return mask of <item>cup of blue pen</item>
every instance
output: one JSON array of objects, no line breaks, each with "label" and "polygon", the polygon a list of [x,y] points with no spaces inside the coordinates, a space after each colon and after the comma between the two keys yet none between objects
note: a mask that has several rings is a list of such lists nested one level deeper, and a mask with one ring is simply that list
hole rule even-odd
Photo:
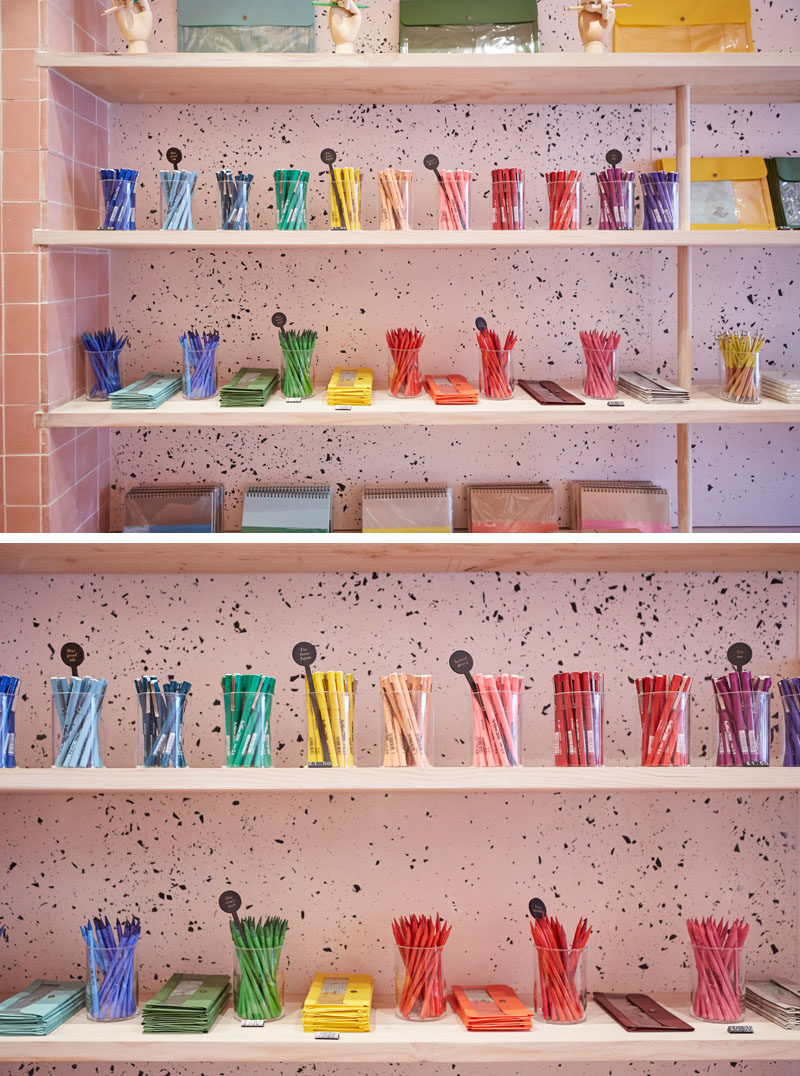
[{"label": "cup of blue pen", "polygon": [[250,230],[249,213],[249,192],[254,175],[241,172],[235,174],[229,170],[220,170],[216,176],[220,195],[219,210],[219,229],[224,230]]},{"label": "cup of blue pen", "polygon": [[186,399],[193,400],[209,399],[216,395],[217,387],[217,376],[216,359],[220,336],[218,332],[208,332],[198,333],[190,329],[180,337],[183,354],[183,393]]},{"label": "cup of blue pen", "polygon": [[113,929],[108,919],[95,918],[80,929],[86,946],[86,963],[85,992],[88,1019],[103,1022],[130,1020],[138,1011],[138,965],[136,949],[141,931],[139,920],[135,917],[122,923],[118,919]]},{"label": "cup of blue pen", "polygon": [[118,337],[114,329],[107,328],[93,332],[83,332],[82,337],[87,363],[87,400],[107,401],[110,393],[118,391],[123,387],[119,362],[122,351],[128,342],[127,337],[122,336]]},{"label": "cup of blue pen", "polygon": [[197,172],[171,169],[160,171],[162,230],[194,230],[192,214],[192,201],[197,179]]},{"label": "cup of blue pen", "polygon": [[138,177],[138,171],[130,169],[103,168],[99,170],[101,190],[103,201],[103,220],[98,230],[135,230],[135,188]]},{"label": "cup of blue pen", "polygon": [[15,745],[15,720],[16,694],[19,684],[19,679],[15,677],[6,675],[0,675],[0,768],[16,768]]},{"label": "cup of blue pen", "polygon": [[187,765],[183,745],[183,736],[189,701],[191,685],[186,682],[170,681],[160,685],[155,678],[145,677],[136,681],[139,712],[139,726],[137,766],[149,768],[182,768]]},{"label": "cup of blue pen", "polygon": [[51,678],[53,718],[53,766],[60,768],[103,768],[101,752],[101,717],[107,682],[103,679],[88,677],[71,676]]},{"label": "cup of blue pen", "polygon": [[266,768],[272,766],[271,715],[274,696],[273,691],[232,691],[223,693],[225,716],[226,762],[228,767]]}]

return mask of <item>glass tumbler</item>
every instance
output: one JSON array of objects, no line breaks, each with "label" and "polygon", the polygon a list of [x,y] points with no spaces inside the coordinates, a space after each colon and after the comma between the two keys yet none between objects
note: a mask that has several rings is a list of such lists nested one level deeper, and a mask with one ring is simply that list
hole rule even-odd
[{"label": "glass tumbler", "polygon": [[265,948],[252,948],[236,945],[232,979],[234,1010],[240,1020],[272,1021],[280,1019],[284,1015],[285,993],[285,979],[283,969],[279,966],[283,947]]},{"label": "glass tumbler", "polygon": [[473,765],[477,767],[499,767],[516,766],[520,764],[520,705],[523,682],[523,677],[507,675],[498,676],[473,674],[476,691],[471,693],[474,722],[473,755]]},{"label": "glass tumbler", "polygon": [[428,1021],[441,1019],[446,1013],[447,986],[445,981],[443,961],[444,946],[414,947],[397,946],[395,961],[395,1012],[397,1017],[411,1021]]},{"label": "glass tumbler", "polygon": [[178,691],[141,692],[137,695],[140,712],[140,728],[137,764],[141,767],[183,768],[187,765],[182,740],[186,713],[190,696]]},{"label": "glass tumbler", "polygon": [[675,230],[678,226],[678,202],[679,178],[674,174],[657,171],[640,175],[643,216],[643,230]]},{"label": "glass tumbler", "polygon": [[357,683],[352,677],[334,689],[306,691],[305,697],[308,725],[308,767],[345,768],[354,766],[353,747],[353,726],[355,695]]},{"label": "glass tumbler", "polygon": [[439,230],[470,230],[470,193],[472,173],[464,170],[451,171],[442,170],[438,173],[441,178],[438,185],[439,197]]},{"label": "glass tumbler", "polygon": [[[383,767],[427,767],[433,764],[433,736],[434,724],[432,687],[409,687],[402,676],[395,674],[380,678],[380,686],[383,717]],[[416,681],[432,682],[432,677],[414,677]]]},{"label": "glass tumbler", "polygon": [[578,230],[581,226],[581,191],[582,173],[578,171],[547,173],[547,188],[549,208],[549,230]]},{"label": "glass tumbler", "polygon": [[693,1015],[700,1020],[728,1024],[740,1021],[743,1015],[746,985],[742,947],[721,948],[693,944],[694,970],[691,995]]},{"label": "glass tumbler", "polygon": [[330,196],[330,225],[332,230],[361,230],[361,187],[362,175],[360,170],[349,168],[339,168],[333,167],[329,176]]},{"label": "glass tumbler", "polygon": [[600,690],[554,692],[555,712],[555,766],[603,766],[604,692]]},{"label": "glass tumbler", "polygon": [[103,221],[98,230],[136,230],[135,217],[135,187],[138,176],[138,170],[105,168],[99,170],[100,182],[104,208],[103,213]]},{"label": "glass tumbler", "polygon": [[130,944],[121,944],[113,948],[103,948],[92,945],[86,946],[86,983],[85,987],[87,1015],[90,1020],[105,1022],[128,1020],[136,1014],[138,1007],[138,963],[136,957],[137,941]]},{"label": "glass tumbler", "polygon": [[118,347],[111,350],[100,351],[94,350],[90,347],[85,347],[87,378],[87,398],[91,400],[102,401],[108,400],[110,393],[118,391],[122,388],[122,382],[119,361],[120,353],[126,342],[124,337]]},{"label": "glass tumbler", "polygon": [[635,184],[634,173],[623,173],[618,169],[613,169],[597,174],[600,203],[600,230],[634,230],[634,206]]},{"label": "glass tumbler", "polygon": [[716,765],[721,766],[768,766],[770,762],[771,731],[770,726],[770,693],[764,690],[732,691],[722,690],[720,680],[716,680],[714,696],[717,713],[717,750]]},{"label": "glass tumbler", "polygon": [[249,215],[248,216],[250,187],[254,176],[250,174],[239,173],[235,175],[229,170],[223,170],[217,173],[217,179],[219,190],[219,217],[218,226],[220,230],[250,230]]},{"label": "glass tumbler", "polygon": [[409,231],[411,226],[411,198],[413,171],[396,169],[385,169],[378,173],[381,207],[380,230]]},{"label": "glass tumbler", "polygon": [[585,1021],[588,996],[586,969],[586,946],[580,949],[567,948],[561,949],[535,945],[537,965],[534,980],[534,1008],[538,1016],[541,1008],[541,1017],[545,1022],[570,1024]]},{"label": "glass tumbler", "polygon": [[642,726],[642,766],[680,766],[689,765],[688,751],[690,719],[690,693],[686,691],[671,692],[667,691],[654,691],[637,695]]},{"label": "glass tumbler", "polygon": [[388,372],[389,390],[392,396],[400,398],[410,398],[419,396],[422,391],[422,386],[419,362],[421,348],[415,348],[389,347],[391,359]]},{"label": "glass tumbler", "polygon": [[263,768],[272,766],[271,737],[271,713],[273,701],[273,693],[259,692],[224,692],[227,766],[232,767],[246,767]]},{"label": "glass tumbler", "polygon": [[784,720],[784,747],[783,766],[800,766],[800,677],[785,679],[779,682],[779,688],[782,704]]},{"label": "glass tumbler", "polygon": [[53,677],[52,682],[53,710],[53,766],[61,768],[103,768],[100,745],[100,721],[106,686],[106,680],[92,680],[88,677]]},{"label": "glass tumbler", "polygon": [[479,384],[480,392],[484,398],[495,400],[510,400],[513,396],[515,381],[513,374],[512,353],[511,348],[501,350],[481,347],[480,352]]},{"label": "glass tumbler", "polygon": [[614,399],[617,395],[617,350],[611,347],[599,348],[584,343],[583,348],[585,363],[585,371],[583,387],[584,396],[594,399]]},{"label": "glass tumbler", "polygon": [[192,200],[197,178],[197,172],[173,170],[162,170],[160,173],[162,230],[194,230],[192,215]]},{"label": "glass tumbler", "polygon": [[275,170],[274,175],[276,194],[277,230],[307,230],[307,194],[309,178],[309,172],[293,169]]},{"label": "glass tumbler", "polygon": [[492,192],[493,230],[523,230],[525,226],[524,200],[525,182],[523,170],[514,168],[492,170]]}]

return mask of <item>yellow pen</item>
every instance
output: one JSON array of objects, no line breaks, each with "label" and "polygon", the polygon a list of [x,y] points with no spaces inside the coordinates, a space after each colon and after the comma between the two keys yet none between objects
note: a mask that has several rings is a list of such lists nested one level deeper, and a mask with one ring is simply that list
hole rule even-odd
[{"label": "yellow pen", "polygon": [[319,709],[328,749],[328,752],[332,766],[338,766],[338,760],[334,744],[325,690],[324,674],[315,671],[312,675],[315,691],[315,695]]},{"label": "yellow pen", "polygon": [[342,767],[346,765],[346,755],[342,738],[340,699],[337,692],[337,673],[332,671],[325,674],[326,678],[327,697],[329,706],[331,726],[335,750],[337,758],[336,765]]}]

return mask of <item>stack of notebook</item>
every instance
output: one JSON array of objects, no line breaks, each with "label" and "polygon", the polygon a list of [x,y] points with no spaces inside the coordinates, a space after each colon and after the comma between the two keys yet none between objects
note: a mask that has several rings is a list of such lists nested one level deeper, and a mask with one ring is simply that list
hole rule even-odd
[{"label": "stack of notebook", "polygon": [[272,487],[251,487],[246,490],[241,529],[243,533],[329,533],[331,529],[332,505],[332,490],[330,486],[314,485],[285,485]]},{"label": "stack of notebook", "polygon": [[452,533],[452,492],[447,486],[427,485],[423,486],[384,487],[365,487],[362,494],[362,533],[410,533],[419,532]]},{"label": "stack of notebook", "polygon": [[551,533],[557,531],[556,499],[554,490],[544,482],[531,484],[483,485],[468,487],[468,530],[474,533]]},{"label": "stack of notebook", "polygon": [[217,533],[223,530],[223,486],[182,484],[178,485],[149,485],[133,488],[125,495],[124,533]]},{"label": "stack of notebook", "polygon": [[151,372],[137,381],[109,395],[112,409],[155,409],[180,391],[182,383],[181,376],[161,373]]},{"label": "stack of notebook", "polygon": [[0,1002],[0,1035],[44,1036],[48,1034],[82,1009],[85,1003],[85,987],[83,982],[66,982],[37,979],[18,993]]},{"label": "stack of notebook", "polygon": [[532,1014],[521,1002],[513,989],[505,985],[489,985],[481,987],[468,987],[454,986],[451,1000],[455,1011],[461,1019],[468,1031],[530,1031],[532,1027]]},{"label": "stack of notebook", "polygon": [[337,367],[334,372],[327,387],[327,403],[331,406],[369,406],[372,401],[373,371],[367,368],[349,369]]},{"label": "stack of notebook", "polygon": [[770,372],[762,372],[761,379],[761,390],[764,396],[788,403],[800,403],[800,378],[789,378],[782,374],[770,370]]},{"label": "stack of notebook", "polygon": [[304,1032],[369,1032],[374,979],[368,975],[337,976],[319,972],[315,976],[303,1006],[302,1015]]},{"label": "stack of notebook", "polygon": [[800,1031],[800,985],[785,980],[749,981],[746,986],[745,1003],[746,1007],[787,1030]]},{"label": "stack of notebook", "polygon": [[644,481],[576,481],[571,483],[571,501],[572,529],[576,531],[595,532],[667,533],[670,529],[670,509],[668,492],[650,482]]},{"label": "stack of notebook", "polygon": [[220,403],[222,407],[259,407],[264,406],[278,385],[278,369],[241,368],[231,380],[220,389]]},{"label": "stack of notebook", "polygon": [[230,983],[227,975],[202,975],[174,974],[154,997],[144,1005],[142,1012],[142,1029],[145,1034],[154,1033],[208,1033],[227,1004],[230,993]]},{"label": "stack of notebook", "polygon": [[642,373],[638,371],[628,371],[619,373],[618,380],[618,386],[620,390],[640,401],[647,403],[688,403],[690,398],[688,391],[662,379],[654,375]]},{"label": "stack of notebook", "polygon": [[478,403],[478,392],[461,374],[451,374],[449,375],[429,375],[425,377],[424,384],[427,391],[437,405],[474,405]]}]

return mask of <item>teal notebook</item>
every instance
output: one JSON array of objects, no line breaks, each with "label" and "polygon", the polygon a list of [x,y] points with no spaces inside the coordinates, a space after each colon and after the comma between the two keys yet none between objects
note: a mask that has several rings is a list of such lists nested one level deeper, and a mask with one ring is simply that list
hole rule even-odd
[{"label": "teal notebook", "polygon": [[37,979],[16,994],[0,1002],[0,1035],[43,1036],[48,1034],[85,1006],[85,986],[83,982],[67,982]]},{"label": "teal notebook", "polygon": [[332,501],[332,490],[330,486],[312,485],[283,485],[272,487],[251,487],[246,490],[241,529],[243,533],[329,533],[331,529]]},{"label": "teal notebook", "polygon": [[154,372],[150,372],[142,378],[128,386],[108,395],[113,409],[155,409],[176,394],[181,390],[182,380],[180,376]]}]

